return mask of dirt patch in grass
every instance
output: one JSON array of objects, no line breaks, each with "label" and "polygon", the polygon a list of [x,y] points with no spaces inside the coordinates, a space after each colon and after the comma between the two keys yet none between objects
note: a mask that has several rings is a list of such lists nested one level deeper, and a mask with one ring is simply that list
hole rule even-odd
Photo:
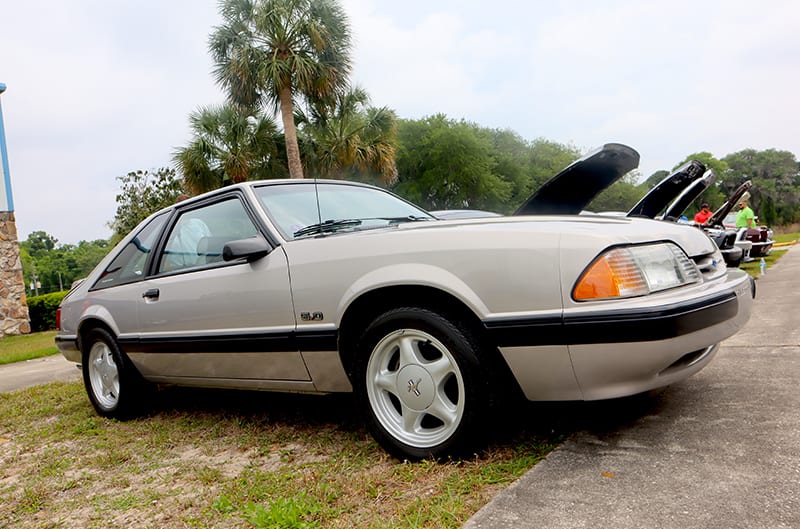
[{"label": "dirt patch in grass", "polygon": [[123,423],[95,416],[80,383],[58,383],[0,396],[0,528],[217,527],[310,527],[341,528],[364,527],[458,527],[498,492],[541,459],[561,439],[558,433],[518,429],[500,434],[487,450],[463,461],[407,463],[394,460],[376,445],[354,413],[350,396],[313,396],[175,389],[160,392],[151,415]]}]

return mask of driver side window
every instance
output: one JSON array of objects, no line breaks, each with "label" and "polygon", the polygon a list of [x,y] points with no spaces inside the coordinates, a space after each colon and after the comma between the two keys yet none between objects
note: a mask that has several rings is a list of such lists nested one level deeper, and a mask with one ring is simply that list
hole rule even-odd
[{"label": "driver side window", "polygon": [[222,249],[226,243],[235,240],[256,237],[258,230],[239,199],[232,198],[217,203],[186,211],[180,214],[169,235],[160,259],[158,272],[162,273],[202,267],[222,261]]}]

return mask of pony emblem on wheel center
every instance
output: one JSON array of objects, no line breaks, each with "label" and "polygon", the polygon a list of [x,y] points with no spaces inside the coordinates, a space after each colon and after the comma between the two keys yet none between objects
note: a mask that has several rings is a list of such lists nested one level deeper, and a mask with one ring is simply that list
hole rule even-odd
[{"label": "pony emblem on wheel center", "polygon": [[421,378],[418,378],[415,383],[413,379],[408,379],[408,392],[411,393],[413,392],[415,396],[419,397],[421,394],[420,389],[419,391],[419,386],[422,380]]}]

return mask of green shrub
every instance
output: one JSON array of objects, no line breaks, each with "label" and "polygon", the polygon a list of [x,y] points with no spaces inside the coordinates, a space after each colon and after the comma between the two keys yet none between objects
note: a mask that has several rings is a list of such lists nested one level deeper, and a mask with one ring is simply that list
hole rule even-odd
[{"label": "green shrub", "polygon": [[55,318],[56,314],[56,310],[68,291],[64,291],[27,298],[27,301],[32,332],[38,332],[56,329],[56,323]]}]

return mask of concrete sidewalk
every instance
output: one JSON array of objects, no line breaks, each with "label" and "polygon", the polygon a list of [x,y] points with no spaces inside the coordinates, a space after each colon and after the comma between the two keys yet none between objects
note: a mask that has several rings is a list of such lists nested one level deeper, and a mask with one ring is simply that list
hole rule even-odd
[{"label": "concrete sidewalk", "polygon": [[69,381],[81,379],[81,373],[74,363],[69,363],[60,353],[51,356],[20,362],[0,366],[0,393],[8,392],[56,381]]},{"label": "concrete sidewalk", "polygon": [[578,411],[577,425],[566,442],[466,522],[465,529],[532,528],[639,528],[725,528],[800,528],[800,249],[792,248],[757,283],[757,295],[751,320],[742,331],[724,343],[713,363],[688,380],[655,393],[612,401],[579,404],[569,409]]}]

